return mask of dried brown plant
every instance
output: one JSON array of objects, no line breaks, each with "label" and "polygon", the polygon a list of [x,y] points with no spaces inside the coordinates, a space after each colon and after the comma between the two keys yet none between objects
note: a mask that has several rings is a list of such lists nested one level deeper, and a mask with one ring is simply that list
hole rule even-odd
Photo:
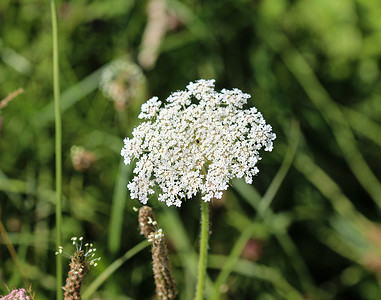
[{"label": "dried brown plant", "polygon": [[70,270],[67,277],[65,286],[63,288],[65,292],[64,297],[65,300],[76,300],[81,299],[81,294],[80,294],[84,278],[89,269],[89,266],[85,259],[84,253],[83,249],[75,252],[72,256],[70,264]]},{"label": "dried brown plant", "polygon": [[158,299],[163,300],[168,300],[175,299],[178,292],[176,286],[168,254],[167,245],[164,235],[157,225],[157,220],[151,208],[147,206],[143,206],[139,211],[139,223],[141,232],[152,244],[152,254],[154,278],[155,278],[156,292]]}]

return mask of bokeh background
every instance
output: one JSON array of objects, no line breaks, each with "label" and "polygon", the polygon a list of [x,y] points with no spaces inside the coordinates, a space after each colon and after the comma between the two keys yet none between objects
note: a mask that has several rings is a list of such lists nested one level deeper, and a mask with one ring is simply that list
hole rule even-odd
[{"label": "bokeh background", "polygon": [[[207,299],[381,299],[381,234],[380,219],[381,197],[381,89],[380,68],[381,46],[381,2],[372,0],[244,0],[196,1],[156,0],[142,1],[120,0],[58,1],[58,12],[63,122],[63,239],[69,252],[71,236],[84,236],[85,240],[94,242],[102,259],[98,267],[91,270],[85,281],[84,292],[110,265],[143,240],[138,230],[137,215],[133,208],[141,205],[130,198],[126,187],[133,169],[123,165],[120,155],[124,136],[130,136],[142,103],[154,95],[164,100],[171,92],[184,89],[188,82],[203,78],[215,78],[217,89],[238,88],[253,95],[247,106],[257,106],[277,135],[273,153],[263,153],[259,175],[250,186],[236,180],[221,201],[213,202],[207,293]],[[5,282],[10,288],[32,285],[38,299],[55,299],[55,172],[51,18],[49,2],[40,0],[1,0],[0,5],[0,100],[21,87],[25,91],[0,109],[0,239],[0,294],[6,294]],[[169,208],[152,198],[151,204],[166,235],[181,299],[191,299],[194,291],[199,231],[199,199],[186,202],[180,209]],[[86,299],[153,299],[155,290],[148,247],[129,258],[93,293],[86,293]],[[66,271],[69,260],[64,260]]]}]

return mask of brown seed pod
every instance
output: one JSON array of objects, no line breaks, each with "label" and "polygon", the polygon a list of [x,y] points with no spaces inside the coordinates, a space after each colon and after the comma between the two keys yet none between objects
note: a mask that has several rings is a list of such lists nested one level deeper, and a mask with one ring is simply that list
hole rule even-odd
[{"label": "brown seed pod", "polygon": [[158,299],[163,300],[168,300],[175,299],[178,292],[176,286],[168,254],[167,245],[166,240],[162,231],[157,225],[157,220],[151,208],[147,206],[143,206],[139,211],[139,224],[141,232],[152,244],[152,255],[154,278],[155,278],[156,292]]}]

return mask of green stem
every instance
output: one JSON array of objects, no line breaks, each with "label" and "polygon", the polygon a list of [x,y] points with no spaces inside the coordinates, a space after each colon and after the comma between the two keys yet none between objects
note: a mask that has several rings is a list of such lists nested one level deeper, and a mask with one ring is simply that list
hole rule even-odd
[{"label": "green stem", "polygon": [[113,274],[114,274],[116,270],[124,264],[127,260],[131,258],[145,248],[151,244],[146,240],[144,240],[132,248],[127,251],[124,255],[116,260],[103,271],[88,287],[84,292],[82,298],[85,300],[89,299],[92,294]]},{"label": "green stem", "polygon": [[204,298],[205,280],[206,276],[207,264],[208,244],[209,226],[209,202],[201,201],[201,231],[200,250],[199,257],[198,274],[198,278],[196,294],[195,300],[203,300]]},{"label": "green stem", "polygon": [[[56,155],[55,159],[56,171],[56,247],[61,246],[62,234],[61,230],[62,218],[62,127],[61,120],[60,97],[59,61],[58,50],[58,38],[56,4],[54,0],[51,0],[52,43],[53,49],[53,78],[54,100],[55,122],[55,151]],[[59,300],[63,299],[62,286],[62,256],[57,254],[56,259],[56,299]]]}]

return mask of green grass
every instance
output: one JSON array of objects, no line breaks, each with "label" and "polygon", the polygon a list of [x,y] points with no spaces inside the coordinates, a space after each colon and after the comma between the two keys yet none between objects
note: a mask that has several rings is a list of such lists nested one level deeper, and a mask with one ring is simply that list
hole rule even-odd
[{"label": "green grass", "polygon": [[[0,1],[0,100],[21,87],[25,91],[0,110],[0,218],[3,225],[0,242],[0,295],[7,292],[4,282],[10,287],[25,287],[30,282],[38,300],[54,299],[57,290],[56,260],[56,230],[62,230],[62,244],[69,249],[71,236],[83,236],[94,244],[103,260],[87,276],[84,289],[84,299],[150,299],[155,292],[150,253],[138,230],[137,213],[132,209],[141,205],[130,198],[126,185],[132,176],[133,166],[124,166],[119,155],[125,136],[131,136],[142,103],[154,95],[164,100],[171,92],[183,89],[188,82],[201,78],[214,78],[218,89],[235,87],[253,95],[247,106],[257,106],[277,135],[273,152],[264,154],[259,166],[260,172],[251,186],[235,180],[222,199],[211,205],[208,265],[205,283],[205,299],[357,299],[372,300],[381,297],[379,283],[381,254],[380,233],[381,183],[380,136],[381,104],[379,97],[381,82],[379,67],[380,56],[381,6],[375,1],[301,1],[167,1],[168,29],[160,39],[156,60],[150,68],[144,69],[140,92],[131,98],[125,111],[118,110],[98,87],[102,71],[119,58],[138,66],[148,20],[147,13],[148,1],[85,1],[57,2],[57,23],[59,63],[53,61],[51,9],[47,1]],[[169,250],[181,300],[193,299],[197,282],[197,257],[200,236],[199,199],[186,202],[181,209],[167,208],[153,198],[150,203],[169,242]],[[72,146],[80,146],[96,157],[92,167],[84,172],[74,169],[70,154]],[[55,148],[55,119],[56,100],[59,95],[61,99],[62,133],[62,161]],[[56,184],[59,179],[56,158],[62,162],[62,198]],[[242,254],[252,250],[250,245],[255,245],[256,260],[243,259]],[[55,219],[60,214],[56,196],[62,199],[62,224]],[[57,273],[65,275],[69,261],[63,259],[63,270]]]},{"label": "green grass", "polygon": [[[60,88],[59,47],[57,23],[57,10],[55,1],[51,0],[52,35],[53,45],[52,43],[53,53],[53,80],[54,102],[55,124],[55,165],[56,173],[55,171],[56,182],[55,186],[56,194],[55,212],[56,238],[56,248],[62,245],[62,130],[61,107],[61,93]],[[56,299],[59,300],[63,299],[63,292],[61,288],[63,285],[63,279],[62,256],[58,255],[56,259],[56,293],[57,291]]]}]

